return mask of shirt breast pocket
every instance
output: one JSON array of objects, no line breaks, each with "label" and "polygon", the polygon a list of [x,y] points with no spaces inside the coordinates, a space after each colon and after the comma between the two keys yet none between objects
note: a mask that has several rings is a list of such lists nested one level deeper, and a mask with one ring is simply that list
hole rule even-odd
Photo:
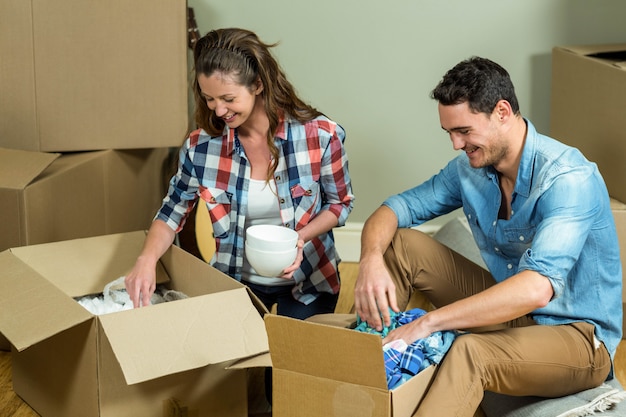
[{"label": "shirt breast pocket", "polygon": [[304,213],[314,214],[314,213],[320,197],[320,185],[316,182],[301,182],[291,187],[291,194],[296,214],[296,218],[298,218]]},{"label": "shirt breast pocket", "polygon": [[525,227],[523,228],[508,228],[504,230],[504,236],[506,240],[510,247],[515,248],[515,253],[520,255],[527,249],[531,246],[536,230],[534,227]]},{"label": "shirt breast pocket", "polygon": [[220,189],[214,188],[203,188],[200,192],[200,196],[206,205],[211,219],[215,239],[216,238],[223,238],[227,236],[230,229],[230,215],[232,194]]}]

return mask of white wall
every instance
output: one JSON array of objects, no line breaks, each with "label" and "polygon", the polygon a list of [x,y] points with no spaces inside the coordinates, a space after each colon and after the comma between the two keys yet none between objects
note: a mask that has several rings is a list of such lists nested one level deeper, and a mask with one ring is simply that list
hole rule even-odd
[{"label": "white wall", "polygon": [[360,224],[390,194],[404,190],[430,177],[455,155],[448,138],[440,128],[435,102],[429,98],[429,93],[446,71],[459,61],[473,55],[488,56],[508,69],[515,83],[523,115],[531,119],[540,131],[548,134],[550,101],[551,49],[554,45],[626,42],[626,0],[391,0],[386,2],[370,0],[212,0],[189,0],[189,6],[193,7],[201,34],[218,27],[241,27],[256,31],[265,42],[280,42],[273,52],[303,98],[340,123],[348,131],[346,144],[356,199],[355,208],[349,220]]}]

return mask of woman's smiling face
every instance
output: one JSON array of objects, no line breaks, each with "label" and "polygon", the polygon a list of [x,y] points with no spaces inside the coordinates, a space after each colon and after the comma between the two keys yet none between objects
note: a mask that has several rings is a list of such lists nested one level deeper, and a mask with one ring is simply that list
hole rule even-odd
[{"label": "woman's smiling face", "polygon": [[237,83],[234,77],[228,74],[215,72],[209,76],[202,74],[198,75],[198,84],[200,88],[201,94],[210,110],[214,112],[216,116],[222,119],[231,128],[237,128],[246,122],[249,118],[255,106],[256,98],[260,91],[258,86],[256,90],[252,91],[247,87]]}]

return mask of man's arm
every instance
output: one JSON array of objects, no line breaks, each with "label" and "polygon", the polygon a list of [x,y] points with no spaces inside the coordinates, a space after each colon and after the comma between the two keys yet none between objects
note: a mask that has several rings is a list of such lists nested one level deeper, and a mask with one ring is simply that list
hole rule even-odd
[{"label": "man's arm", "polygon": [[364,226],[361,238],[361,252],[358,275],[354,293],[356,311],[362,320],[366,321],[371,326],[382,331],[381,314],[386,325],[390,325],[389,307],[395,311],[399,311],[397,304],[395,286],[387,270],[383,259],[383,255],[390,243],[397,229],[398,220],[394,212],[386,206],[381,206],[369,217]]},{"label": "man's arm", "polygon": [[515,319],[547,305],[553,296],[553,288],[548,278],[534,271],[525,270],[477,294],[434,310],[414,321],[398,328],[388,334],[382,343],[387,343],[396,339],[402,339],[408,344],[425,337],[436,331],[473,328],[502,323]]}]

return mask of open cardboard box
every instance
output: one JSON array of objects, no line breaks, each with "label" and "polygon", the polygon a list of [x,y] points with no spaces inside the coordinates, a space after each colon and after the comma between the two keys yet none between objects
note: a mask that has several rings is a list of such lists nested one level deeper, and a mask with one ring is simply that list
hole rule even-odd
[{"label": "open cardboard box", "polygon": [[112,149],[150,148],[180,146],[188,127],[188,63],[186,1],[116,0],[89,2],[77,0],[2,0],[0,4],[0,54],[2,61],[0,76],[0,147],[35,151],[58,152]]},{"label": "open cardboard box", "polygon": [[270,347],[271,361],[273,365],[273,417],[352,417],[357,416],[380,417],[410,417],[417,408],[433,377],[436,366],[431,366],[395,389],[387,389],[381,338],[377,335],[369,334],[338,326],[332,315],[328,315],[327,319],[302,321],[271,314],[264,316]]},{"label": "open cardboard box", "polygon": [[170,151],[166,148],[127,150],[111,150],[65,154],[34,152],[0,148],[0,212],[3,216],[0,226],[0,251],[13,247],[147,229],[161,203],[165,190],[164,168]]},{"label": "open cardboard box", "polygon": [[560,46],[553,48],[552,55],[551,120],[550,135],[558,140],[581,150],[589,160],[596,162],[605,180],[610,195],[620,201],[626,202],[626,135],[626,131],[623,126],[624,112],[626,105],[626,43],[619,44]]},{"label": "open cardboard box", "polygon": [[104,285],[125,274],[132,266],[143,245],[146,232],[140,231],[8,249],[0,255],[0,330],[12,342],[13,384],[15,392],[42,416],[77,416],[86,417],[153,416],[170,415],[167,410],[178,410],[189,416],[247,416],[246,370],[225,368],[233,361],[267,352],[268,344],[262,316],[266,311],[260,302],[244,286],[178,247],[172,246],[157,265],[157,281],[186,294],[189,298],[142,308],[95,316],[79,305],[75,298],[102,292]]}]

